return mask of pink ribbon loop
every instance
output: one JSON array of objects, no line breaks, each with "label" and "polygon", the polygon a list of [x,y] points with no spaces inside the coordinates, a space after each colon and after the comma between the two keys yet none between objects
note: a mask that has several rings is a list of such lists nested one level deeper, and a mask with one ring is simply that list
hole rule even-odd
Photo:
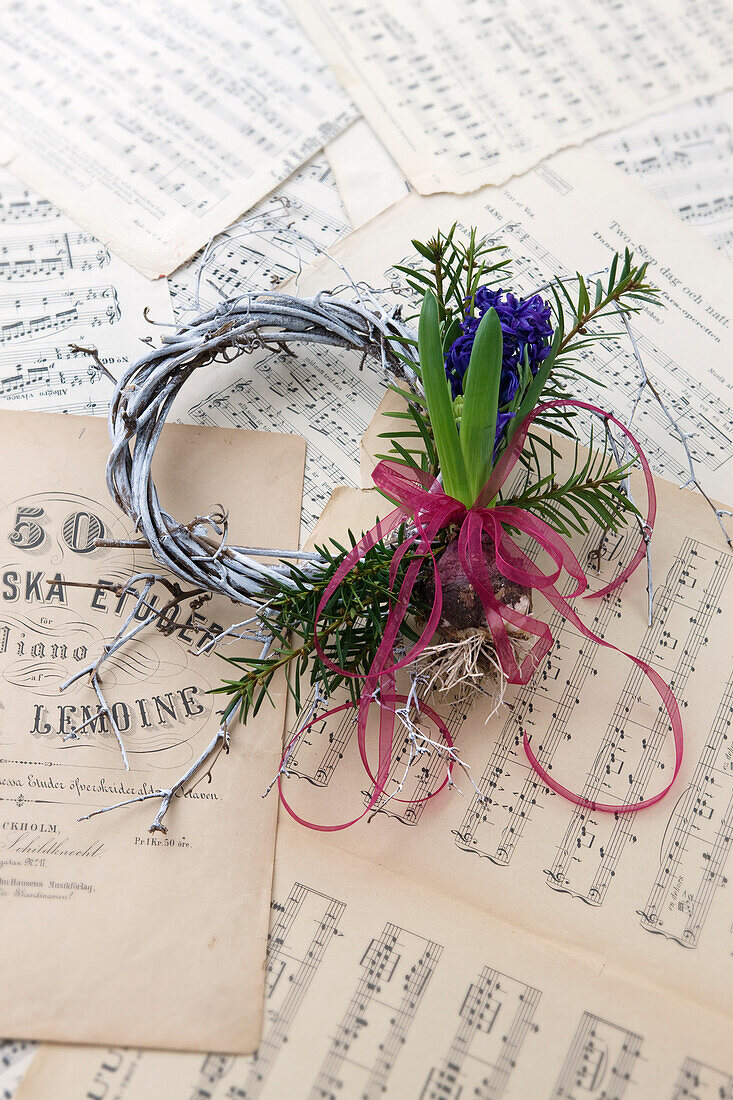
[{"label": "pink ribbon loop", "polygon": [[[360,706],[360,703],[347,702],[313,718],[298,730],[287,746],[283,755],[277,780],[280,798],[286,810],[298,823],[316,831],[333,832],[348,828],[360,821],[377,807],[381,795],[385,793],[385,785],[389,772],[392,746],[383,745],[380,738],[378,749],[379,760],[376,777],[366,757],[362,757],[366,773],[373,785],[373,791],[363,811],[352,820],[334,825],[324,825],[309,821],[298,814],[285,797],[282,781],[282,771],[300,737],[315,724],[350,709]],[[449,751],[453,749],[454,744],[447,726],[434,710],[421,701],[420,706],[421,717],[432,722]],[[396,704],[408,705],[408,696],[386,692],[380,695],[381,709],[390,711],[394,719]],[[450,781],[449,771],[439,786],[428,794],[418,798],[405,799],[395,798],[398,802],[426,802],[442,792]],[[386,774],[382,770],[383,760],[387,761]]]},{"label": "pink ribbon loop", "polygon": [[[634,572],[646,554],[646,532],[652,530],[656,516],[656,497],[650,467],[638,441],[617,418],[590,403],[566,399],[544,402],[523,420],[471,509],[445,494],[438,480],[427,473],[390,461],[379,462],[372,475],[375,486],[398,506],[365,535],[344,558],[325,589],[318,606],[314,628],[316,653],[324,665],[342,676],[364,680],[358,703],[339,706],[317,720],[353,707],[357,708],[357,741],[362,764],[374,788],[366,808],[357,818],[339,825],[322,826],[303,820],[286,801],[279,778],[278,783],[284,807],[296,820],[316,830],[333,831],[350,827],[376,807],[388,784],[394,740],[395,703],[407,701],[395,693],[395,673],[413,663],[429,645],[442,617],[442,592],[438,565],[432,545],[440,529],[459,524],[458,555],[468,580],[480,598],[501,668],[509,683],[526,685],[554,643],[548,624],[499,602],[493,589],[483,550],[484,534],[494,545],[496,565],[506,579],[542,593],[554,608],[589,640],[623,655],[638,667],[657,691],[668,714],[674,739],[675,763],[672,779],[662,791],[636,804],[601,804],[578,795],[555,780],[536,758],[525,732],[522,742],[529,761],[547,787],[577,805],[601,812],[628,813],[654,805],[670,790],[680,770],[683,753],[683,733],[679,707],[671,689],[649,664],[604,640],[587,627],[567,601],[576,597],[599,598],[619,588]],[[544,521],[525,510],[500,504],[489,507],[519,459],[531,422],[543,411],[563,406],[586,410],[612,424],[625,436],[639,460],[647,489],[647,513],[639,546],[623,571],[601,590],[587,593],[588,579],[568,543]],[[324,652],[318,630],[330,599],[346,576],[375,546],[408,520],[413,529],[395,550],[390,567],[390,590],[394,589],[403,559],[413,550],[396,597],[391,601],[382,639],[366,675],[342,668]],[[399,660],[394,650],[421,569],[429,561],[433,568],[434,603],[418,639]],[[371,702],[379,699],[380,715],[376,774],[372,771],[367,752],[367,723]],[[536,543],[546,554],[555,567],[546,573],[526,555],[508,529]],[[506,624],[536,639],[519,665]],[[453,748],[449,733],[439,716],[421,701],[419,710],[433,722],[448,748]],[[555,587],[564,571],[577,585],[566,598]],[[285,763],[294,743],[313,722],[298,732],[282,758]],[[448,783],[448,776],[442,786],[425,798],[432,797]]]}]

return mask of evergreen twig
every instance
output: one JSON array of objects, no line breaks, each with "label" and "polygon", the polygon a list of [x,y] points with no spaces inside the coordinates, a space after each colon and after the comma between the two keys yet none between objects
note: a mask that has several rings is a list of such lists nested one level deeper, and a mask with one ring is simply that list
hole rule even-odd
[{"label": "evergreen twig", "polygon": [[[316,615],[323,592],[349,549],[332,539],[329,545],[316,547],[324,561],[318,572],[293,569],[290,574],[294,587],[271,580],[266,621],[277,645],[266,658],[232,657],[223,658],[244,673],[239,678],[226,680],[215,691],[233,696],[243,722],[250,712],[255,715],[267,697],[270,684],[278,670],[285,668],[288,673],[288,687],[298,708],[301,703],[303,677],[310,684],[321,683],[327,696],[345,682],[354,700],[359,696],[360,680],[333,671],[319,661],[314,661],[316,629],[319,643],[328,657],[349,672],[363,676],[370,667],[382,638],[383,626],[390,604],[400,587],[406,570],[415,555],[408,553],[400,564],[394,584],[390,587],[390,570],[393,554],[393,546],[382,541],[373,547],[342,581],[330,598],[317,624]],[[418,617],[430,610],[418,584],[411,600],[413,614]],[[403,622],[403,635],[415,641],[418,635],[410,622]],[[402,540],[404,531],[397,531],[397,542]],[[349,533],[352,548],[356,543],[353,534]]]}]

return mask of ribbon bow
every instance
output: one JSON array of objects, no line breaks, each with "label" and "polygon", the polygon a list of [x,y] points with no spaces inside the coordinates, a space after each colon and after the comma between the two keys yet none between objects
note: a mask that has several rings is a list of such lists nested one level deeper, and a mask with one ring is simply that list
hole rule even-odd
[{"label": "ribbon bow", "polygon": [[[630,561],[616,579],[598,591],[589,594],[587,577],[568,543],[544,521],[521,508],[499,505],[489,507],[517,462],[531,423],[540,413],[551,408],[570,407],[586,410],[615,425],[628,440],[640,461],[646,485],[648,505],[643,533],[651,532],[656,515],[656,495],[649,465],[639,443],[623,423],[593,404],[564,398],[540,404],[520,425],[472,508],[447,495],[438,481],[427,473],[390,461],[381,461],[371,475],[375,485],[399,506],[364,535],[339,565],[320,599],[314,628],[316,652],[323,664],[344,677],[364,679],[359,701],[342,705],[314,718],[298,730],[286,748],[281,765],[281,772],[297,739],[316,722],[355,706],[358,712],[357,733],[360,758],[374,788],[365,809],[355,819],[336,825],[319,825],[305,820],[294,811],[284,796],[280,774],[277,782],[285,809],[300,823],[320,831],[337,831],[349,827],[371,812],[385,791],[392,761],[396,704],[408,704],[407,697],[395,693],[396,672],[413,663],[428,646],[439,624],[442,611],[442,588],[432,544],[440,529],[459,524],[458,552],[465,574],[481,601],[500,665],[509,683],[526,684],[554,642],[548,624],[501,603],[494,594],[481,542],[485,533],[494,545],[496,565],[506,579],[541,592],[555,609],[589,640],[622,654],[642,671],[658,693],[670,719],[675,749],[675,764],[671,781],[654,796],[632,804],[601,804],[578,795],[556,781],[538,761],[524,732],[522,745],[531,764],[547,787],[579,806],[602,812],[629,813],[654,805],[667,794],[679,773],[683,752],[683,732],[678,704],[670,687],[648,663],[600,638],[584,624],[567,600],[579,597],[599,599],[618,588],[630,577],[647,554],[644,536]],[[407,566],[400,588],[386,618],[384,633],[370,668],[365,675],[344,669],[327,656],[318,639],[318,624],[329,600],[347,574],[374,547],[408,519],[413,530],[395,550],[390,567],[390,590],[394,585],[401,561],[413,547],[417,552]],[[400,659],[395,659],[395,646],[419,572],[428,560],[433,565],[434,603],[420,637]],[[374,775],[367,753],[367,721],[371,704],[377,698],[380,710],[377,768]],[[555,568],[546,573],[525,554],[507,528],[526,536],[547,553]],[[536,639],[519,665],[508,635],[507,623]],[[421,701],[420,710],[435,726],[450,751],[454,746],[444,721]],[[567,597],[556,586],[564,570],[577,584]],[[439,788],[415,802],[428,800],[445,787],[448,777]]]}]

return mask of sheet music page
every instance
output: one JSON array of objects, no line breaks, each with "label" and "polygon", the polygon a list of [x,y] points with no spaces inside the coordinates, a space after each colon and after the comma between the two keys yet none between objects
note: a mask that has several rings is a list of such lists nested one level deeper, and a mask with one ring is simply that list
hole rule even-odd
[{"label": "sheet music page", "polygon": [[[667,718],[654,691],[631,663],[586,640],[535,594],[534,613],[549,623],[556,642],[528,686],[509,690],[508,704],[490,719],[491,700],[440,708],[469,772],[453,769],[456,787],[427,804],[419,800],[444,781],[446,759],[433,751],[408,770],[409,742],[398,749],[381,809],[368,821],[344,832],[323,835],[323,841],[481,909],[552,942],[594,955],[599,962],[726,1014],[731,1011],[731,906],[728,887],[733,801],[727,733],[733,716],[733,671],[727,628],[733,611],[733,555],[710,526],[706,502],[659,479],[659,508],[653,545],[654,617],[648,626],[646,580],[643,569],[618,593],[596,604],[577,600],[579,615],[599,635],[652,664],[673,687],[683,715],[686,756],[674,793],[651,810],[623,815],[595,813],[574,806],[548,790],[529,765],[521,744],[525,730],[542,765],[562,784],[598,801],[631,804],[664,787],[674,759]],[[353,818],[364,805],[367,782],[358,754],[353,711],[312,726],[289,760],[286,794],[295,811],[308,820],[327,825]],[[336,492],[314,535],[315,541],[369,528],[385,510],[377,493],[344,488]],[[599,573],[588,571],[594,591],[614,578],[633,552],[637,540],[631,532],[603,543]],[[599,531],[571,544],[583,564],[600,543]],[[372,715],[369,745],[376,745],[378,716]],[[321,711],[342,701],[335,696]],[[292,713],[291,736],[298,729]]]},{"label": "sheet music page", "polygon": [[345,207],[354,228],[362,226],[408,193],[410,188],[402,173],[365,119],[358,119],[327,146],[325,151],[332,169]]},{"label": "sheet music page", "polygon": [[718,1014],[620,974],[593,958],[541,941],[453,898],[407,882],[404,877],[331,847],[284,819],[279,825],[266,982],[266,1020],[263,1040],[255,1058],[163,1054],[136,1050],[58,1047],[42,1047],[17,1095],[17,1100],[47,1100],[48,1096],[111,1098],[122,1100],[277,1100],[292,1098],[464,1100],[727,1100],[732,1091],[728,1023]]},{"label": "sheet music page", "polygon": [[733,93],[728,92],[696,101],[596,140],[595,147],[623,170],[633,176],[686,222],[697,229],[711,244],[733,261],[733,97]]},{"label": "sheet music page", "polygon": [[145,350],[140,338],[157,332],[145,322],[143,312],[147,309],[153,319],[164,323],[173,321],[170,297],[165,281],[151,283],[44,198],[21,183],[5,169],[0,169],[0,354],[0,408],[28,408],[84,414],[105,414],[112,385],[95,367],[90,356],[72,350],[72,345],[97,348],[105,365],[115,377]]},{"label": "sheet music page", "polygon": [[4,1042],[0,1042],[0,1100],[12,1100],[23,1076],[26,1073],[37,1048],[36,1044],[9,1040]]},{"label": "sheet music page", "polygon": [[0,55],[0,89],[5,107],[0,122],[0,161],[149,278],[169,273],[285,179],[356,116],[348,99],[280,0],[161,0],[153,5],[137,0],[121,4],[106,0],[90,5],[81,0],[48,5],[39,0],[19,0],[5,7]]},{"label": "sheet music page", "polygon": [[[164,1048],[251,1052],[260,1040],[264,964],[277,806],[260,797],[278,764],[285,711],[285,683],[275,685],[272,701],[227,755],[226,765],[174,798],[164,822],[169,832],[148,832],[161,801],[151,792],[169,788],[196,762],[220,729],[219,697],[209,694],[221,682],[223,661],[213,653],[196,654],[201,643],[237,618],[230,601],[214,598],[198,606],[184,601],[170,607],[170,630],[145,629],[112,654],[99,672],[108,715],[86,673],[120,632],[145,617],[130,592],[107,588],[149,573],[153,560],[143,550],[96,545],[96,538],[131,539],[132,527],[111,503],[104,479],[109,437],[103,419],[4,411],[0,415],[4,497],[0,511],[0,953],[0,1035],[61,1041],[142,1043]],[[304,446],[298,438],[172,425],[166,428],[155,456],[156,482],[162,501],[181,522],[209,513],[231,471],[248,470],[230,493],[231,539],[242,545],[294,545],[297,538]],[[157,584],[148,593],[149,606],[162,607],[171,595]],[[133,803],[102,815],[96,811],[128,800]],[[127,770],[117,737],[129,755]]]},{"label": "sheet music page", "polygon": [[472,0],[455,0],[448,10],[441,0],[402,0],[398,6],[385,0],[288,0],[293,12],[411,183],[424,195],[442,191],[463,193],[502,182],[529,169],[550,154],[693,97],[720,91],[731,85],[730,44],[733,33],[733,11],[726,0],[701,5],[697,0],[618,0],[611,7],[600,0],[577,0],[570,19],[563,0],[526,0],[505,4],[481,5]]}]

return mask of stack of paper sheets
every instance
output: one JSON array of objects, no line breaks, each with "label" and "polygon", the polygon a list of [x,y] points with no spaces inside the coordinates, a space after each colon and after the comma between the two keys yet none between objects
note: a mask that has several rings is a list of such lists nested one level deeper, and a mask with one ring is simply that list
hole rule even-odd
[{"label": "stack of paper sheets", "polygon": [[[732,500],[733,426],[730,373],[733,232],[730,5],[689,0],[503,4],[329,1],[271,0],[112,5],[103,0],[61,8],[20,0],[8,12],[0,52],[5,109],[0,124],[0,282],[2,449],[0,601],[2,974],[0,1098],[10,1098],[29,1056],[24,1040],[45,1039],[17,1093],[18,1100],[94,1096],[133,1100],[309,1097],[670,1098],[731,1097],[728,890],[733,824],[729,739],[733,686],[727,631],[733,593],[725,510],[680,487],[694,482],[713,500]],[[112,734],[96,722],[75,740],[63,736],[95,710],[87,681],[61,696],[57,688],[81,660],[94,659],[131,610],[102,588],[66,588],[63,581],[121,581],[153,564],[138,550],[92,549],[92,532],[131,537],[104,488],[105,423],[44,413],[105,414],[112,385],[81,349],[93,347],[113,377],[171,326],[233,294],[284,286],[306,295],[353,280],[367,284],[384,305],[411,304],[394,269],[420,240],[457,221],[496,238],[513,258],[511,288],[529,294],[555,275],[600,271],[625,246],[646,260],[664,302],[632,320],[637,351],[611,340],[598,343],[581,366],[602,385],[600,402],[632,424],[660,481],[660,514],[653,546],[654,620],[648,625],[646,578],[639,573],[619,597],[581,609],[593,629],[652,662],[672,685],[683,709],[687,754],[674,796],[644,814],[602,815],[576,810],[543,787],[522,756],[521,733],[528,728],[544,765],[571,787],[630,803],[663,785],[672,763],[663,717],[637,676],[552,618],[556,644],[536,678],[490,721],[454,708],[447,717],[469,770],[453,773],[457,787],[427,805],[417,800],[446,774],[438,752],[404,778],[406,753],[395,761],[389,793],[370,823],[332,836],[305,831],[280,812],[275,859],[276,794],[261,798],[278,768],[283,732],[297,728],[280,683],[272,706],[233,732],[231,754],[169,811],[169,834],[147,834],[157,804],[142,796],[176,778],[217,730],[216,698],[206,694],[226,673],[218,656],[194,656],[199,636],[239,617],[234,605],[212,600],[168,636],[143,637],[109,671],[133,766],[125,772]],[[296,359],[268,349],[196,372],[180,395],[161,443],[156,482],[171,512],[185,522],[225,497],[235,542],[286,547],[317,537],[370,525],[382,504],[368,488],[382,422],[372,419],[386,389],[379,369],[334,349],[303,347]],[[288,794],[306,817],[337,822],[363,803],[365,789],[350,719],[314,725],[291,764]],[[610,579],[632,549],[627,539],[605,549],[599,582]],[[133,805],[79,823],[78,816],[138,796]],[[597,386],[580,382],[579,397],[599,399]]]}]

